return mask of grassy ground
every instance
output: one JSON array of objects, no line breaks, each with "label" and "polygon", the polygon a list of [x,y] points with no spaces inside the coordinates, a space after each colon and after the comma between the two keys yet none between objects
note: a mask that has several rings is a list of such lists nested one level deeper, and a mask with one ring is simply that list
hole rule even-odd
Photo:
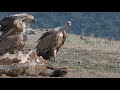
[{"label": "grassy ground", "polygon": [[[111,40],[98,38],[94,38],[93,36],[87,37],[78,35],[68,34],[68,37],[65,43],[61,48],[57,54],[57,58],[56,62],[50,62],[52,65],[57,66],[66,66],[68,69],[68,75],[65,77],[70,78],[115,78],[120,77],[120,42],[118,41]],[[37,33],[37,35],[31,35],[30,39],[27,43],[26,41],[26,45],[24,48],[25,51],[27,47],[35,50],[36,48],[37,42],[36,42],[44,31],[40,31],[39,29],[34,31],[38,32]]]}]

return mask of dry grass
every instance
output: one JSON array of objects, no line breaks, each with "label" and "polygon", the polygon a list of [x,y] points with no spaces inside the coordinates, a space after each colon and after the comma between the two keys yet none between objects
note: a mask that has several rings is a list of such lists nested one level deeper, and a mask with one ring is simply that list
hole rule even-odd
[{"label": "dry grass", "polygon": [[88,37],[77,35],[73,35],[69,34],[69,38],[68,38],[67,42],[71,42],[73,44],[77,47],[78,47],[89,50],[99,50],[107,52],[107,51],[110,52],[118,52],[119,54],[120,48],[120,42],[112,40],[97,38],[91,37],[93,36]]},{"label": "dry grass", "polygon": [[[99,38],[95,38],[92,36],[88,37],[77,35],[72,34],[68,34],[68,37],[65,43],[61,48],[57,54],[57,60],[54,64],[54,62],[49,62],[55,66],[66,66],[68,69],[68,78],[84,78],[82,77],[89,78],[107,78],[112,77],[117,78],[115,77],[120,77],[120,43],[119,41],[104,39]],[[37,42],[36,42],[44,31],[38,29],[34,31],[36,31],[37,35],[31,35],[30,41],[26,42],[26,46],[23,48],[30,48],[35,50],[36,48]]]}]

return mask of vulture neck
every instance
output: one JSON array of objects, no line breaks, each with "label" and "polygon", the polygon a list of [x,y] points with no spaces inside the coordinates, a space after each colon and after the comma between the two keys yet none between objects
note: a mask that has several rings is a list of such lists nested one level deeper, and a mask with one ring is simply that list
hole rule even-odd
[{"label": "vulture neck", "polygon": [[70,26],[66,25],[62,27],[60,27],[58,31],[61,32],[62,32],[68,29],[69,27]]},{"label": "vulture neck", "polygon": [[22,22],[23,33],[24,31],[25,33],[25,29],[26,31],[29,27],[30,28],[31,23],[27,21],[26,21]]},{"label": "vulture neck", "polygon": [[25,42],[29,40],[29,32],[28,34],[27,30],[21,34],[23,34],[23,41]]},{"label": "vulture neck", "polygon": [[31,23],[30,23],[26,21],[27,22],[23,22],[22,26],[23,24],[23,33],[22,31],[23,36],[23,40],[24,42],[28,41],[30,36],[29,35],[28,30],[30,27]]}]

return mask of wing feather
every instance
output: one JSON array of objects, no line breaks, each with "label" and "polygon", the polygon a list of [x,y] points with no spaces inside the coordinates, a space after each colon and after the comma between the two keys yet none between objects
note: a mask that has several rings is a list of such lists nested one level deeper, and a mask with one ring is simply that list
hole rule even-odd
[{"label": "wing feather", "polygon": [[[10,51],[19,50],[21,47],[22,49],[21,45],[22,43],[21,42],[22,40],[19,35],[11,35],[13,36],[8,36],[4,38],[1,38],[0,43],[0,53],[5,53]],[[23,46],[23,45],[22,44],[22,46]]]},{"label": "wing feather", "polygon": [[1,34],[1,37],[6,36],[14,35],[25,30],[27,24],[28,24],[31,22],[27,23],[22,23],[29,18],[35,18],[31,15],[25,14],[16,14],[14,15],[13,15],[3,18],[4,19],[0,21],[0,25],[1,25],[0,31],[4,32]]},{"label": "wing feather", "polygon": [[39,40],[37,47],[37,49],[39,49],[41,51],[46,51],[51,50],[49,49],[56,45],[57,42],[56,35],[57,32],[56,31],[53,32],[53,31],[49,33],[50,34],[46,33],[42,34],[46,36],[42,36]]}]

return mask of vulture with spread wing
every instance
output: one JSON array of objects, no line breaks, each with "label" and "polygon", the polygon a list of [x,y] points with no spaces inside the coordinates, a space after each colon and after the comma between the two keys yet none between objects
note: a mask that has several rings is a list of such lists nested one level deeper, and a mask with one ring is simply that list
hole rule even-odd
[{"label": "vulture with spread wing", "polygon": [[14,14],[16,15],[12,15],[8,17],[5,20],[5,18],[0,22],[1,26],[0,31],[2,31],[3,32],[0,38],[0,54],[3,54],[9,52],[13,52],[21,50],[24,46],[26,41],[29,39],[29,34],[35,34],[35,33],[30,27],[31,22],[36,20],[34,18],[32,15],[24,14]]},{"label": "vulture with spread wing", "polygon": [[16,14],[4,17],[0,22],[1,28],[0,26],[0,30],[2,33],[0,37],[4,37],[12,35],[14,35],[20,32],[24,32],[27,28],[30,28],[30,24],[35,21],[36,21],[34,18],[34,16],[26,14],[27,13],[22,13],[20,14]]},{"label": "vulture with spread wing", "polygon": [[67,36],[66,31],[71,25],[71,23],[72,22],[68,21],[65,26],[61,27],[54,28],[50,30],[49,30],[44,33],[43,34],[38,40],[38,44],[36,48],[37,49],[36,52],[38,56],[41,56],[45,59],[49,59],[53,61],[55,61],[56,55],[56,54],[61,46],[63,45],[65,41]]}]

